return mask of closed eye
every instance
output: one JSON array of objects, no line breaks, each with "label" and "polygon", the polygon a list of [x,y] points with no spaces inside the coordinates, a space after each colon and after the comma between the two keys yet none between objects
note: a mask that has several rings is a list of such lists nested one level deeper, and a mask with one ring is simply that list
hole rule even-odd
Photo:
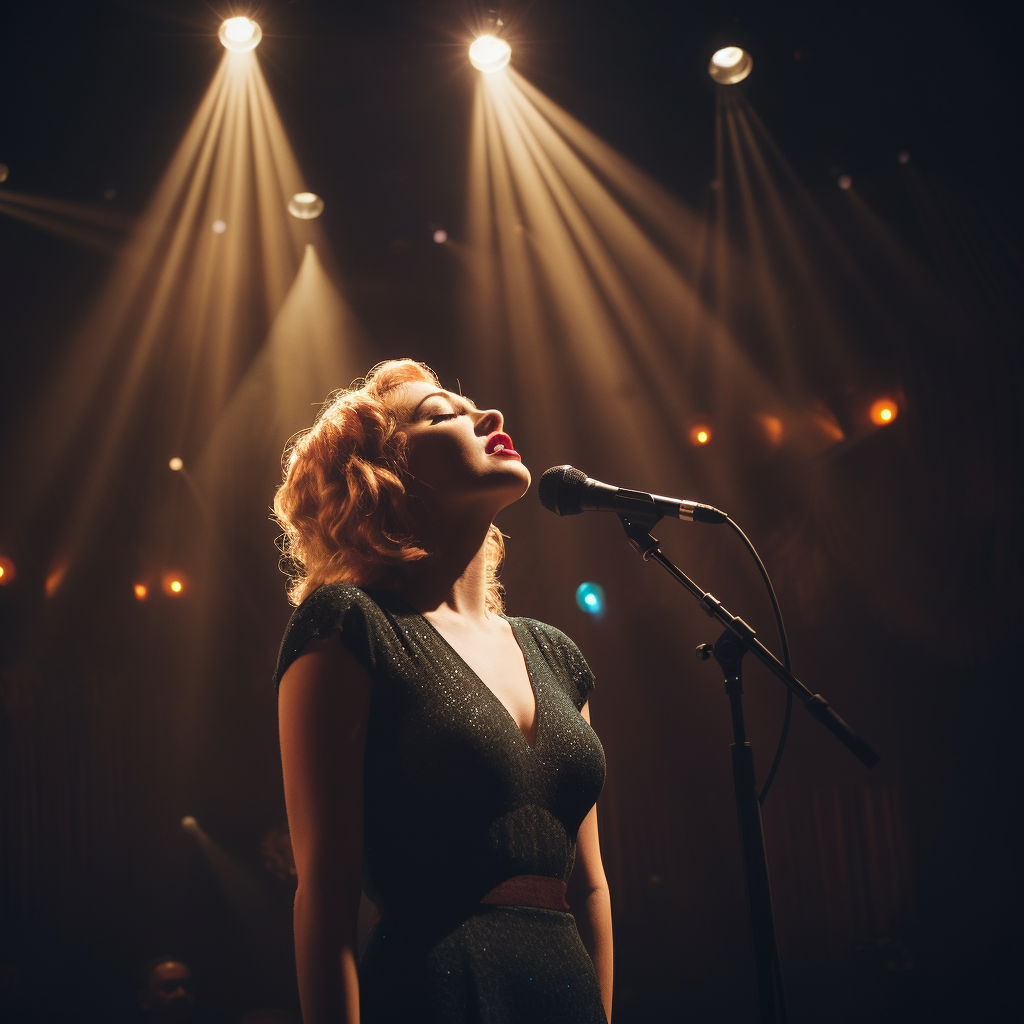
[{"label": "closed eye", "polygon": [[430,422],[433,425],[445,420],[455,418],[460,414],[454,413],[447,413],[445,414],[439,414],[432,417]]}]

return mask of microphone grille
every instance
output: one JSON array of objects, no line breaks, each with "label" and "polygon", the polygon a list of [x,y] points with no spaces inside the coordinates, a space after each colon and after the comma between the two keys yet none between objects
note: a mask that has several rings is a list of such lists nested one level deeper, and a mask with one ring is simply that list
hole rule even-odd
[{"label": "microphone grille", "polygon": [[550,511],[560,515],[580,514],[583,510],[581,505],[583,486],[588,478],[586,474],[570,465],[563,465],[550,468],[543,473],[538,486],[540,500],[544,507]]}]

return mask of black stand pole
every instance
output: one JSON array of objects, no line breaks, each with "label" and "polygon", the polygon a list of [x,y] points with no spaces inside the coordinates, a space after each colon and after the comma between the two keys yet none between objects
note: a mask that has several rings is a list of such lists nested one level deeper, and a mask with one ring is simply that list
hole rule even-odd
[{"label": "black stand pole", "polygon": [[746,739],[742,705],[742,660],[748,650],[801,699],[806,709],[869,768],[879,761],[878,755],[840,718],[822,697],[811,692],[759,642],[753,629],[739,617],[732,615],[712,594],[705,592],[660,552],[659,542],[649,532],[662,516],[655,514],[644,516],[619,516],[632,547],[647,561],[654,560],[695,597],[710,617],[719,621],[726,629],[712,648],[705,643],[696,649],[702,661],[713,655],[725,674],[725,689],[730,702],[734,743],[730,746],[748,906],[751,922],[761,1024],[786,1024],[784,994],[752,750]]}]

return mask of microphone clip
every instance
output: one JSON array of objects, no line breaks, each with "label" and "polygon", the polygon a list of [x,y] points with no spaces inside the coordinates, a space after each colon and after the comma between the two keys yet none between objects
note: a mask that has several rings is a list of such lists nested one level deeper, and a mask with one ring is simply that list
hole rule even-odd
[{"label": "microphone clip", "polygon": [[619,513],[618,517],[624,529],[631,547],[646,561],[659,549],[660,542],[649,533],[663,517],[660,513],[652,511],[648,513],[632,513],[628,516]]}]

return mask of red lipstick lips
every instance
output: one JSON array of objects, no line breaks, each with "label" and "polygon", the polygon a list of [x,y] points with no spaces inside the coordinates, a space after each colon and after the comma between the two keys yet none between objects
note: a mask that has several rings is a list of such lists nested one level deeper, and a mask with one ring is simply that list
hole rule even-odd
[{"label": "red lipstick lips", "polygon": [[496,455],[502,457],[512,457],[519,459],[519,454],[515,451],[511,437],[507,434],[499,431],[492,434],[488,437],[485,448],[485,453],[489,455]]}]

